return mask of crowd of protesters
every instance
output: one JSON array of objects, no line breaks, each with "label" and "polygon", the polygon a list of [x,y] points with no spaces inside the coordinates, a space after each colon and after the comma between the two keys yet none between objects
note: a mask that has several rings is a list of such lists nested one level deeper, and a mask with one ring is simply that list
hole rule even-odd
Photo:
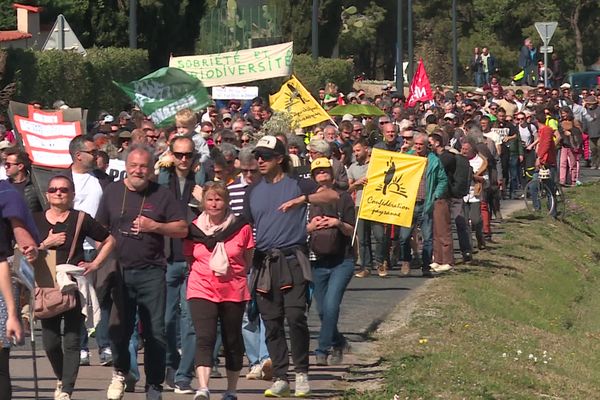
[{"label": "crowd of protesters", "polygon": [[[69,149],[73,164],[67,172],[51,178],[45,190],[45,212],[32,184],[29,159],[9,129],[0,130],[2,161],[0,168],[0,234],[13,239],[30,261],[45,251],[56,250],[59,263],[74,264],[95,285],[101,321],[88,331],[82,305],[42,321],[43,344],[57,379],[55,399],[70,400],[80,365],[89,365],[88,333],[93,331],[98,345],[98,362],[113,369],[106,398],[117,400],[134,389],[138,380],[137,349],[143,344],[146,398],[160,400],[163,389],[194,396],[195,400],[210,399],[210,378],[220,377],[219,359],[224,357],[227,385],[223,400],[237,399],[237,385],[246,355],[248,368],[245,378],[272,381],[265,397],[290,396],[289,360],[285,321],[289,328],[295,397],[310,397],[307,311],[314,297],[321,323],[315,365],[340,365],[350,346],[337,327],[343,295],[352,277],[365,278],[374,273],[384,278],[395,267],[406,277],[418,268],[426,278],[453,269],[456,262],[451,228],[455,225],[463,264],[468,262],[492,240],[491,219],[501,218],[500,201],[523,197],[522,187],[542,168],[548,168],[558,185],[578,186],[580,167],[600,168],[600,112],[597,91],[572,93],[567,84],[557,88],[504,89],[495,78],[484,75],[485,87],[465,93],[435,87],[434,100],[407,109],[404,96],[386,85],[380,94],[370,97],[362,90],[343,95],[330,83],[316,97],[326,110],[343,103],[374,104],[386,113],[382,117],[346,115],[307,129],[270,132],[267,121],[277,117],[263,100],[218,102],[197,113],[185,108],[177,113],[174,126],[159,129],[136,108],[117,114],[101,113],[85,135],[72,139]],[[407,228],[356,218],[367,176],[370,156],[373,148],[407,153],[428,159],[417,193],[412,226]],[[9,240],[0,240],[0,289],[5,299],[0,310],[0,327],[16,339],[22,336],[16,305],[6,284]],[[10,340],[1,340],[4,348],[0,353],[0,393],[10,393],[8,362]],[[112,174],[110,160],[124,160],[126,175]],[[484,48],[484,74],[494,69]]]}]

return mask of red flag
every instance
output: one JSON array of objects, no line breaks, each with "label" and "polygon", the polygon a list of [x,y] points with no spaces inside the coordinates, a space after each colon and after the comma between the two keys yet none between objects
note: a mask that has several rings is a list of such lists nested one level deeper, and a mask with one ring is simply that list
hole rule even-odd
[{"label": "red flag", "polygon": [[418,101],[425,102],[423,101],[433,100],[433,95],[429,79],[425,70],[422,59],[420,59],[415,73],[409,89],[409,95],[407,101],[407,107],[414,107]]}]

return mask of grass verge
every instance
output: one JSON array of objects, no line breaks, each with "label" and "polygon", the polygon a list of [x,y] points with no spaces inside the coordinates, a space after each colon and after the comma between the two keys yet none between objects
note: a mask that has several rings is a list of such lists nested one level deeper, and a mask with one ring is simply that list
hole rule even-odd
[{"label": "grass verge", "polygon": [[569,213],[564,222],[530,216],[525,211],[516,213],[501,226],[505,233],[496,236],[499,242],[477,255],[475,265],[468,266],[458,265],[455,272],[439,278],[420,295],[415,310],[406,326],[400,326],[384,336],[376,336],[379,352],[383,356],[386,369],[383,387],[377,391],[352,390],[345,395],[345,399],[391,399],[396,395],[402,399],[600,399],[600,280],[600,184],[593,184],[567,191]]}]

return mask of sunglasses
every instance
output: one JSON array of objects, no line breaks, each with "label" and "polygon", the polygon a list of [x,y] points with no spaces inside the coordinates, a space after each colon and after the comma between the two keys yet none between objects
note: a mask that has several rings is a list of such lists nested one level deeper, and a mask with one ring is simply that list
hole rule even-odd
[{"label": "sunglasses", "polygon": [[98,150],[86,151],[87,150],[82,150],[79,152],[86,153],[93,156],[93,157],[97,157],[98,155]]},{"label": "sunglasses", "polygon": [[241,139],[241,141],[239,142],[244,143],[250,143],[250,139]]},{"label": "sunglasses", "polygon": [[274,159],[277,155],[274,153],[266,152],[268,153],[260,152],[255,152],[254,154],[254,158],[257,160],[261,159],[264,161],[270,161]]},{"label": "sunglasses", "polygon": [[258,172],[258,169],[241,169],[241,172],[244,174],[254,174]]},{"label": "sunglasses", "polygon": [[173,152],[174,157],[179,160],[183,159],[183,157],[185,157],[189,160],[193,157],[194,153],[192,152]]},{"label": "sunglasses", "polygon": [[20,163],[16,163],[6,162],[4,164],[5,168],[10,168],[12,166],[17,165]]},{"label": "sunglasses", "polygon": [[515,117],[515,121],[521,121],[525,119],[521,117],[517,117],[516,119]]},{"label": "sunglasses", "polygon": [[379,124],[381,125],[386,124],[391,122],[389,121],[380,121]]},{"label": "sunglasses", "polygon": [[66,194],[70,192],[70,189],[67,187],[49,187],[47,191],[48,193],[53,194],[57,192],[59,192],[63,194]]}]

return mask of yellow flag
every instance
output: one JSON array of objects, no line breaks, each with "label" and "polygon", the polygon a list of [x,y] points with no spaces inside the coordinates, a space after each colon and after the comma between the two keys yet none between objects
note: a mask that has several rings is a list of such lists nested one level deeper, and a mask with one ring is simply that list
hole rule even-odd
[{"label": "yellow flag", "polygon": [[314,98],[304,87],[296,77],[292,75],[291,79],[284,83],[279,91],[273,95],[269,96],[270,105],[272,110],[282,112],[289,112],[292,117],[292,126],[297,125],[301,127],[305,127],[315,125],[323,121],[331,119],[327,113]]},{"label": "yellow flag", "polygon": [[412,225],[413,212],[418,189],[427,161],[427,157],[422,157],[378,149],[373,149],[367,173],[367,185],[364,187],[358,217],[363,219],[407,227]]}]

